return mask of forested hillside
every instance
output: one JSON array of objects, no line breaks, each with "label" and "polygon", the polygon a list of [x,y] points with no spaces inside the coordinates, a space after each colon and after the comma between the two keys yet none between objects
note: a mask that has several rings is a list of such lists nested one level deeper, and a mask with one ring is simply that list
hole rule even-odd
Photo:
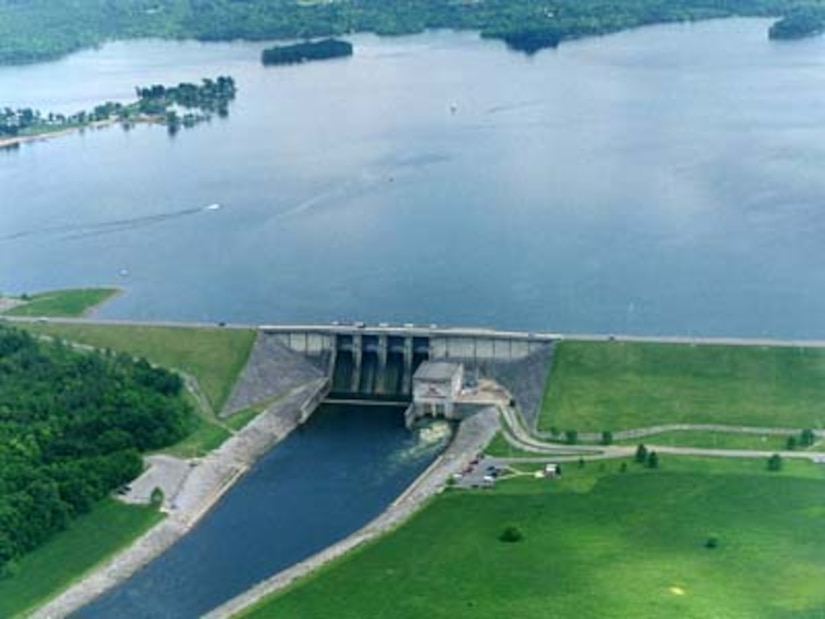
[{"label": "forested hillside", "polygon": [[182,395],[182,381],[177,375],[121,354],[78,351],[61,342],[44,342],[23,331],[0,325],[0,576],[14,571],[14,560],[40,544],[53,533],[66,527],[73,517],[90,509],[96,502],[121,485],[138,476],[142,469],[140,452],[169,445],[187,434],[193,413]]},{"label": "forested hillside", "polygon": [[382,34],[414,33],[427,28],[478,29],[484,36],[502,39],[512,47],[530,52],[556,44],[564,39],[611,32],[646,24],[732,15],[781,16],[798,8],[822,6],[824,0],[545,0],[363,0],[334,0],[313,2],[294,0],[0,0],[0,63],[19,63],[48,59],[113,39],[153,36],[216,40],[320,37],[365,30]]}]

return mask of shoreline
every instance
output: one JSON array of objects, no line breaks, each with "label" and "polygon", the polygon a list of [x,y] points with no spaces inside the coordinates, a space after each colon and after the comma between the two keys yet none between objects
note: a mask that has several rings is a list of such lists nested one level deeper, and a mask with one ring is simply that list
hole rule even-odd
[{"label": "shoreline", "polygon": [[[33,319],[38,321],[51,319],[56,321],[76,319],[89,320],[99,308],[112,301],[126,292],[125,288],[118,286],[101,286],[97,287],[90,287],[55,289],[29,293],[20,295],[0,296],[0,318],[12,321],[16,319]],[[15,313],[19,308],[24,309],[29,306],[35,306],[39,304],[71,295],[79,295],[85,293],[106,293],[100,299],[92,303],[84,303],[81,310],[77,311],[66,309],[56,310],[49,308],[41,313]]]},{"label": "shoreline", "polygon": [[175,496],[165,498],[167,517],[113,557],[87,574],[39,608],[27,616],[31,619],[58,619],[72,614],[123,582],[160,555],[190,531],[218,502],[221,498],[263,455],[297,428],[303,420],[302,407],[326,387],[327,379],[317,379],[301,386],[274,404],[216,450],[203,458],[189,461],[193,465]]},{"label": "shoreline", "polygon": [[110,288],[111,292],[108,296],[97,303],[86,308],[82,313],[80,317],[83,318],[91,318],[98,309],[116,299],[126,293],[126,289],[118,286]]},{"label": "shoreline", "polygon": [[[31,135],[0,138],[0,151],[7,149],[13,149],[23,144],[49,140],[83,132],[87,130],[97,130],[111,127],[117,124],[122,124],[123,120],[116,118],[111,118],[106,120],[94,121],[87,124],[73,127],[59,129],[35,135]],[[164,124],[159,116],[138,116],[128,120],[127,125],[148,124]]]},{"label": "shoreline", "polygon": [[73,127],[60,129],[35,135],[19,136],[4,138],[0,138],[0,149],[12,148],[25,143],[40,141],[44,141],[56,138],[63,137],[89,129],[99,129],[108,127],[118,122],[117,118],[103,121],[97,121],[84,125]]}]

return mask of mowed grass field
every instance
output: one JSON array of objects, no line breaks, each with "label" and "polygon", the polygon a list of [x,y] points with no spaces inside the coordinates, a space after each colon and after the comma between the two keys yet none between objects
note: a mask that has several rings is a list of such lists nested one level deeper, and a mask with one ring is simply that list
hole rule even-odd
[{"label": "mowed grass field", "polygon": [[16,316],[71,317],[83,316],[88,312],[117,294],[120,290],[112,288],[83,288],[77,289],[57,290],[34,294],[30,296],[25,304],[13,308],[5,312],[7,315]]},{"label": "mowed grass field", "polygon": [[[438,497],[425,510],[390,535],[339,560],[242,616],[249,618],[353,619],[374,618],[411,619],[549,619],[625,619],[629,617],[667,619],[811,619],[825,615],[825,503],[825,469],[809,463],[787,463],[782,473],[768,473],[762,460],[664,459],[659,470],[647,470],[631,463],[627,473],[619,473],[617,461],[565,467],[564,481],[536,480],[528,477],[499,482],[493,491],[452,491]],[[504,543],[497,537],[511,523],[524,533],[522,542]],[[705,547],[710,536],[719,540],[715,550]]]},{"label": "mowed grass field", "polygon": [[89,513],[73,521],[69,529],[56,535],[42,546],[21,559],[15,575],[0,579],[0,617],[8,618],[25,616],[26,612],[46,602],[94,567],[107,559],[162,519],[163,515],[155,507],[127,506],[110,498],[100,503]]},{"label": "mowed grass field", "polygon": [[[738,433],[684,430],[664,432],[640,438],[617,441],[617,444],[630,445],[637,445],[642,442],[646,445],[683,446],[717,449],[774,451],[782,451],[788,449],[787,436],[767,435],[744,433]],[[821,440],[810,447],[800,446],[798,442],[800,436],[796,435],[797,443],[795,451],[821,451],[825,449]]]},{"label": "mowed grass field", "polygon": [[540,415],[539,426],[541,430],[614,431],[674,423],[715,424],[797,428],[821,428],[825,426],[825,349],[613,342],[587,342],[565,341],[558,345]]},{"label": "mowed grass field", "polygon": [[16,325],[33,332],[93,346],[125,352],[134,356],[143,357],[158,365],[184,371],[197,379],[215,411],[219,411],[229,396],[236,380],[248,359],[256,334],[254,330],[197,327],[170,327],[131,325],[76,324],[53,322]]}]

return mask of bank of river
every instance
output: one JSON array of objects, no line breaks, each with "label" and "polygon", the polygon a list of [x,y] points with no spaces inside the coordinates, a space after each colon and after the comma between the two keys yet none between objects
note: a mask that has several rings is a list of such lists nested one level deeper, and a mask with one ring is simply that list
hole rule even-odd
[{"label": "bank of river", "polygon": [[363,408],[322,406],[307,422],[266,455],[224,495],[223,499],[186,535],[136,575],[72,616],[87,618],[192,618],[203,614],[277,572],[304,559],[343,538],[383,511],[434,459],[447,444],[450,434],[446,424],[409,434],[403,424],[403,409],[380,407]]}]

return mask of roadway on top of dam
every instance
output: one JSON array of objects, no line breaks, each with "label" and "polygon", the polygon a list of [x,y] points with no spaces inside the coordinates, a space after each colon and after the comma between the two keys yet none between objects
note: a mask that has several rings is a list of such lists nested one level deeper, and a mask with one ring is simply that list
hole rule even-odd
[{"label": "roadway on top of dam", "polygon": [[440,336],[505,338],[532,340],[538,342],[563,341],[626,342],[701,345],[761,346],[780,347],[825,348],[825,340],[728,337],[706,337],[682,335],[664,336],[653,336],[615,333],[593,334],[549,332],[507,331],[484,327],[469,327],[426,325],[393,325],[382,323],[376,325],[360,323],[278,325],[188,321],[173,321],[84,318],[58,317],[29,317],[4,315],[0,314],[0,322],[21,323],[41,323],[194,328],[214,328],[256,330],[272,333],[293,333],[300,332],[330,334],[350,334],[361,333],[419,337]]}]

